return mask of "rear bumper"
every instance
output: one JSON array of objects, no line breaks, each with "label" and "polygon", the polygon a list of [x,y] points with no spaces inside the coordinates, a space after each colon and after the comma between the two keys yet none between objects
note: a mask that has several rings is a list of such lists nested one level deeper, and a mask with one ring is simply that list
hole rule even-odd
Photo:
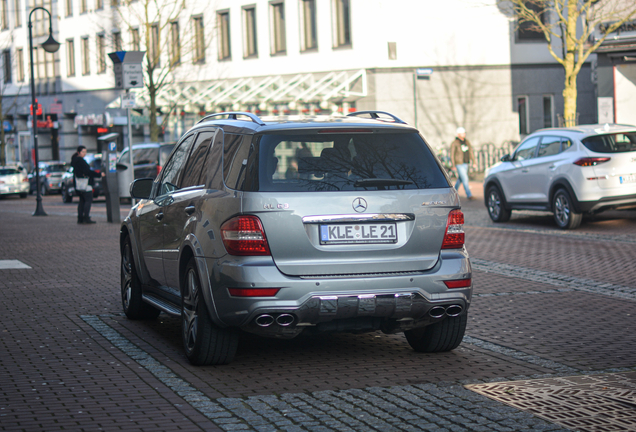
[{"label": "rear bumper", "polygon": [[615,208],[625,208],[636,207],[636,194],[632,194],[630,195],[626,195],[606,197],[593,201],[579,201],[578,206],[582,212],[592,212],[592,213]]},{"label": "rear bumper", "polygon": [[6,184],[0,185],[0,195],[19,194],[28,193],[30,188],[29,183],[24,182],[17,184]]},{"label": "rear bumper", "polygon": [[[250,332],[266,336],[293,337],[308,328],[325,331],[358,331],[379,329],[389,333],[424,326],[452,315],[465,313],[470,305],[473,288],[448,289],[443,281],[470,278],[472,273],[467,253],[463,250],[443,251],[434,268],[424,272],[408,272],[392,274],[356,275],[313,278],[289,277],[280,273],[270,258],[260,260],[262,264],[231,261],[216,263],[212,260],[207,263],[209,268],[215,269],[211,285],[215,314],[224,326],[236,326]],[[238,298],[229,296],[228,288],[281,288],[275,297]],[[449,306],[454,306],[448,314],[443,310]],[[257,318],[265,315],[273,319],[266,318],[257,322]]]}]

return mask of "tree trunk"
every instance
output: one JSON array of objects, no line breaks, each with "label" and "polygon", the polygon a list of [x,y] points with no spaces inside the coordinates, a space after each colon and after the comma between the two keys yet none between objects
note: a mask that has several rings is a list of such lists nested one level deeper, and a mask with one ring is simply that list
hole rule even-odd
[{"label": "tree trunk", "polygon": [[563,126],[575,126],[577,123],[577,75],[571,70],[565,69],[565,86],[563,91],[564,105],[564,122]]},{"label": "tree trunk", "polygon": [[153,142],[159,142],[159,127],[157,124],[157,112],[156,99],[157,91],[154,85],[150,85],[149,87],[150,109],[149,116],[150,140]]},{"label": "tree trunk", "polygon": [[566,51],[563,65],[565,74],[565,86],[563,91],[564,105],[564,111],[563,126],[574,126],[577,122],[577,76],[578,74],[575,55],[577,46],[575,38],[576,34],[577,16],[577,1],[572,0],[568,0],[566,5],[568,17],[567,25],[567,29],[565,37],[565,43]]}]

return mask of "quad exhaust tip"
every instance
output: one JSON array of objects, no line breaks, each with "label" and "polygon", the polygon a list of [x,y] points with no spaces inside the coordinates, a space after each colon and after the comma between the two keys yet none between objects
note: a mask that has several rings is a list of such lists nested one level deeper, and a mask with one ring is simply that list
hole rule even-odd
[{"label": "quad exhaust tip", "polygon": [[274,323],[274,318],[270,315],[266,314],[265,314],[258,316],[255,320],[256,324],[261,327],[267,327]]},{"label": "quad exhaust tip", "polygon": [[460,315],[464,308],[460,305],[454,304],[447,306],[435,306],[428,311],[429,315],[433,318],[441,318],[447,315],[453,317]]},{"label": "quad exhaust tip", "polygon": [[294,316],[290,314],[280,314],[276,319],[277,324],[281,326],[287,326],[291,325],[294,321]]}]

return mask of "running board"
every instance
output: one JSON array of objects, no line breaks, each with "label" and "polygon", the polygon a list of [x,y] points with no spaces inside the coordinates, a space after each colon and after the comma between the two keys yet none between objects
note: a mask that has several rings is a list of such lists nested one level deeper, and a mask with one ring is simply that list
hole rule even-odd
[{"label": "running board", "polygon": [[175,316],[180,316],[181,313],[180,309],[176,307],[172,304],[163,299],[147,294],[142,294],[142,300],[151,305],[170,315]]}]

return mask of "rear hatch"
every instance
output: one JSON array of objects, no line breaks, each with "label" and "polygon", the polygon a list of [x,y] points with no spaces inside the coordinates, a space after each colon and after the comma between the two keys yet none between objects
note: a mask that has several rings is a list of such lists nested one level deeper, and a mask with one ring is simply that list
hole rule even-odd
[{"label": "rear hatch", "polygon": [[308,131],[256,135],[245,171],[243,213],[257,215],[261,220],[274,262],[283,274],[298,276],[344,275],[424,271],[434,267],[438,259],[450,209],[458,207],[457,195],[442,172],[437,160],[417,132],[411,128],[403,130],[339,132],[331,130],[324,132]]},{"label": "rear hatch", "polygon": [[624,194],[632,194],[636,188],[636,131],[632,132],[616,133],[591,136],[581,140],[589,152],[594,175],[597,179],[599,186],[604,189],[613,189],[624,190]]}]

